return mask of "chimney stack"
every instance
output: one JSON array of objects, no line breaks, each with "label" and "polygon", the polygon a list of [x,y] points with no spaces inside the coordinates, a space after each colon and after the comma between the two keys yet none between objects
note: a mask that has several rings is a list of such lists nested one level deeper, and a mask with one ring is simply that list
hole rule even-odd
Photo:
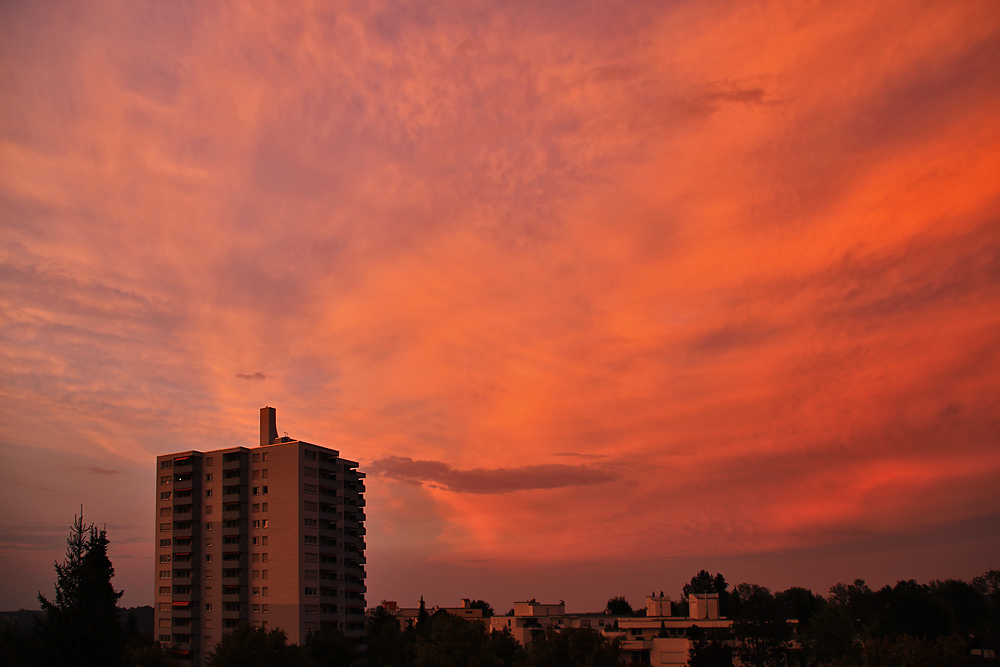
[{"label": "chimney stack", "polygon": [[278,436],[276,428],[276,409],[268,406],[260,409],[260,446],[265,446],[271,444],[277,440]]}]

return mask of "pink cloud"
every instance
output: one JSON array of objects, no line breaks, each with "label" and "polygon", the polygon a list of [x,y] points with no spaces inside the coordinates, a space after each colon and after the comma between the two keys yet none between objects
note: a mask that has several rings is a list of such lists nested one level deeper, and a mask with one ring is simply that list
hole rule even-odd
[{"label": "pink cloud", "polygon": [[[255,443],[256,408],[277,404],[283,430],[358,458],[372,471],[368,501],[372,564],[386,554],[424,564],[475,562],[593,564],[645,556],[762,558],[821,547],[852,554],[859,534],[875,534],[884,555],[897,537],[950,529],[958,545],[977,522],[1000,511],[1000,499],[985,481],[996,472],[1000,243],[996,222],[1000,90],[994,73],[1000,18],[990,2],[821,7],[678,4],[617,10],[584,6],[419,7],[391,12],[301,2],[274,8],[97,5],[78,15],[40,3],[2,8],[0,49],[10,75],[3,79],[0,208],[7,243],[0,253],[0,417],[11,445],[94,454],[80,469],[116,471],[145,498],[152,477],[141,472],[157,452]],[[20,510],[51,526],[70,520],[76,505],[25,489]],[[971,554],[928,550],[927,569],[950,563],[969,571],[983,563]],[[15,480],[31,463],[20,457],[7,476]]]}]

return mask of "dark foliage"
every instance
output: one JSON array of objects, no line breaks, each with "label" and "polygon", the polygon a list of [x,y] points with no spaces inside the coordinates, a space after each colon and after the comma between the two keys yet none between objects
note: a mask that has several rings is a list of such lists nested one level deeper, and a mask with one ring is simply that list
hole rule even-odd
[{"label": "dark foliage", "polygon": [[513,667],[520,664],[524,658],[525,650],[520,644],[511,634],[509,630],[505,629],[501,632],[496,630],[490,633],[490,644],[492,652],[498,657],[503,667]]},{"label": "dark foliage", "polygon": [[779,615],[778,608],[774,597],[768,588],[756,584],[740,583],[733,588],[728,600],[727,616],[736,619],[777,620]]},{"label": "dark foliage", "polygon": [[787,651],[793,634],[791,625],[782,620],[756,620],[745,619],[734,622],[733,627],[735,642],[734,653],[746,667],[779,667],[785,664]]},{"label": "dark foliage", "polygon": [[808,589],[800,587],[793,587],[774,595],[775,610],[777,617],[784,620],[793,619],[799,620],[800,628],[808,628],[815,613],[820,610],[825,603],[825,600]]},{"label": "dark foliage", "polygon": [[300,656],[299,664],[305,667],[349,667],[357,661],[359,656],[355,643],[339,629],[330,627],[325,627],[320,630],[309,634],[304,645],[299,652]]},{"label": "dark foliage", "polygon": [[208,667],[294,667],[297,662],[296,652],[288,645],[286,633],[279,629],[266,629],[253,626],[247,623],[241,623],[224,635],[208,658],[207,663]]},{"label": "dark foliage", "polygon": [[111,581],[114,575],[114,569],[107,553],[109,542],[105,529],[99,530],[92,524],[85,524],[82,514],[74,520],[67,542],[66,561],[55,565],[57,576],[54,601],[39,593],[38,597],[46,617],[42,627],[44,657],[53,666],[95,667],[120,664],[124,661],[124,635],[119,620],[118,601],[122,595],[122,591],[115,591]]},{"label": "dark foliage", "polygon": [[483,615],[485,618],[489,618],[495,615],[494,608],[486,600],[474,599],[469,602],[470,608],[477,608],[483,610]]},{"label": "dark foliage", "polygon": [[485,626],[479,622],[472,622],[444,612],[439,612],[430,618],[427,629],[418,633],[413,652],[414,658],[413,667],[502,667],[502,661],[493,651]]},{"label": "dark foliage", "polygon": [[608,600],[605,611],[610,615],[619,616],[629,616],[633,614],[633,608],[629,601],[625,597],[617,596]]},{"label": "dark foliage", "polygon": [[366,627],[367,633],[367,658],[369,667],[390,667],[404,664],[406,653],[404,643],[404,635],[398,619],[382,607],[378,606],[369,614]]},{"label": "dark foliage", "polygon": [[819,611],[813,615],[812,622],[805,640],[806,647],[818,665],[856,665],[860,659],[862,646],[857,636],[854,620],[850,617],[845,606],[834,604],[827,604]]},{"label": "dark foliage", "polygon": [[56,574],[55,595],[52,600],[39,593],[42,612],[25,610],[0,615],[0,664],[16,667],[73,665],[78,666],[174,667],[175,663],[152,638],[152,607],[139,607],[122,612],[117,605],[122,593],[113,588],[114,569],[108,555],[109,541],[106,532],[86,523],[82,516],[75,517],[67,543],[66,560],[55,565]]},{"label": "dark foliage", "polygon": [[688,667],[733,667],[733,648],[721,640],[700,639],[692,642],[688,659]]},{"label": "dark foliage", "polygon": [[685,613],[689,594],[705,594],[718,593],[720,603],[720,610],[723,615],[728,615],[728,584],[721,573],[717,573],[713,576],[705,569],[693,576],[690,582],[684,585],[682,592],[681,611]]},{"label": "dark foliage", "polygon": [[945,602],[933,592],[930,586],[919,584],[915,580],[899,581],[886,595],[887,601],[882,611],[878,631],[878,635],[894,637],[906,635],[924,639],[934,639],[951,634],[953,627],[953,618]]},{"label": "dark foliage", "polygon": [[966,649],[963,643],[953,638],[923,639],[904,635],[896,638],[886,637],[871,638],[864,643],[862,667],[911,667],[915,666],[960,667],[966,664]]},{"label": "dark foliage", "polygon": [[525,667],[614,667],[618,664],[619,644],[618,640],[610,641],[599,632],[590,628],[579,628],[559,630],[551,628],[533,639],[526,653]]}]

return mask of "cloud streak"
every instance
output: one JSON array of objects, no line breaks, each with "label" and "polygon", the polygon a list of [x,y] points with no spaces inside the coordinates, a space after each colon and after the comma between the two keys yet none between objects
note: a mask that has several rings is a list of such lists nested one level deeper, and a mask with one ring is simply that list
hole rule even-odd
[{"label": "cloud streak", "polygon": [[406,457],[388,457],[370,462],[366,468],[370,474],[414,484],[423,484],[457,493],[482,494],[503,494],[520,491],[549,490],[578,486],[589,486],[617,481],[619,476],[609,471],[582,465],[550,464],[533,465],[510,468],[458,470],[441,461],[416,460]]}]

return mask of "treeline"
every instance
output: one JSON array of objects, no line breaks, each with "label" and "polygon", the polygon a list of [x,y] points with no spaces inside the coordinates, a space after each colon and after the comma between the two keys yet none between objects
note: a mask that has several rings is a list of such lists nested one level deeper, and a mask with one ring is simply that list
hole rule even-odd
[{"label": "treeline", "polygon": [[734,655],[747,665],[778,666],[785,664],[789,649],[794,649],[798,663],[820,667],[904,667],[908,665],[939,665],[943,667],[967,665],[975,649],[988,656],[1000,636],[1000,570],[992,570],[970,581],[951,579],[922,584],[910,579],[873,591],[863,580],[833,585],[826,597],[797,586],[774,594],[767,587],[741,582],[730,590],[722,575],[700,571],[684,589],[684,593],[718,593],[721,613],[734,621],[729,638],[694,637],[690,665],[731,665]]},{"label": "treeline", "polygon": [[527,648],[521,646],[509,632],[490,632],[485,624],[452,615],[442,610],[433,614],[423,613],[413,622],[403,627],[398,617],[377,606],[368,616],[366,651],[361,651],[337,629],[325,629],[310,635],[303,646],[288,644],[285,634],[281,630],[256,628],[244,623],[223,637],[208,660],[208,667],[554,667],[615,667],[619,661],[618,641],[608,639],[594,629],[548,630],[537,636]]},{"label": "treeline", "polygon": [[[988,659],[1000,640],[1000,570],[991,570],[970,581],[951,579],[922,584],[910,579],[874,591],[862,580],[837,584],[824,596],[798,586],[774,593],[763,586],[745,582],[730,588],[723,575],[702,570],[686,584],[672,610],[673,616],[687,616],[687,596],[692,593],[718,593],[721,615],[732,620],[732,627],[722,630],[688,626],[689,667],[732,667],[733,663],[756,667],[784,667],[791,662],[806,667],[906,667],[912,665],[961,666],[978,656]],[[365,646],[360,647],[334,628],[312,633],[301,647],[290,643],[281,629],[267,630],[244,624],[225,634],[209,656],[209,667],[612,667],[635,656],[621,655],[621,638],[589,628],[555,630],[539,628],[528,647],[521,646],[508,632],[490,632],[487,625],[439,611],[430,615],[422,603],[418,618],[403,625],[399,618],[379,606],[368,614]],[[39,593],[42,612],[14,613],[0,630],[0,664],[11,667],[171,667],[180,664],[140,627],[135,614],[123,614],[117,603],[123,593],[112,588],[113,566],[107,555],[108,539],[105,531],[84,523],[82,515],[73,522],[64,563],[56,565],[56,593],[52,601]],[[607,601],[607,617],[644,616],[646,609],[635,611],[624,596]],[[494,610],[486,601],[473,601],[488,617]]]}]

